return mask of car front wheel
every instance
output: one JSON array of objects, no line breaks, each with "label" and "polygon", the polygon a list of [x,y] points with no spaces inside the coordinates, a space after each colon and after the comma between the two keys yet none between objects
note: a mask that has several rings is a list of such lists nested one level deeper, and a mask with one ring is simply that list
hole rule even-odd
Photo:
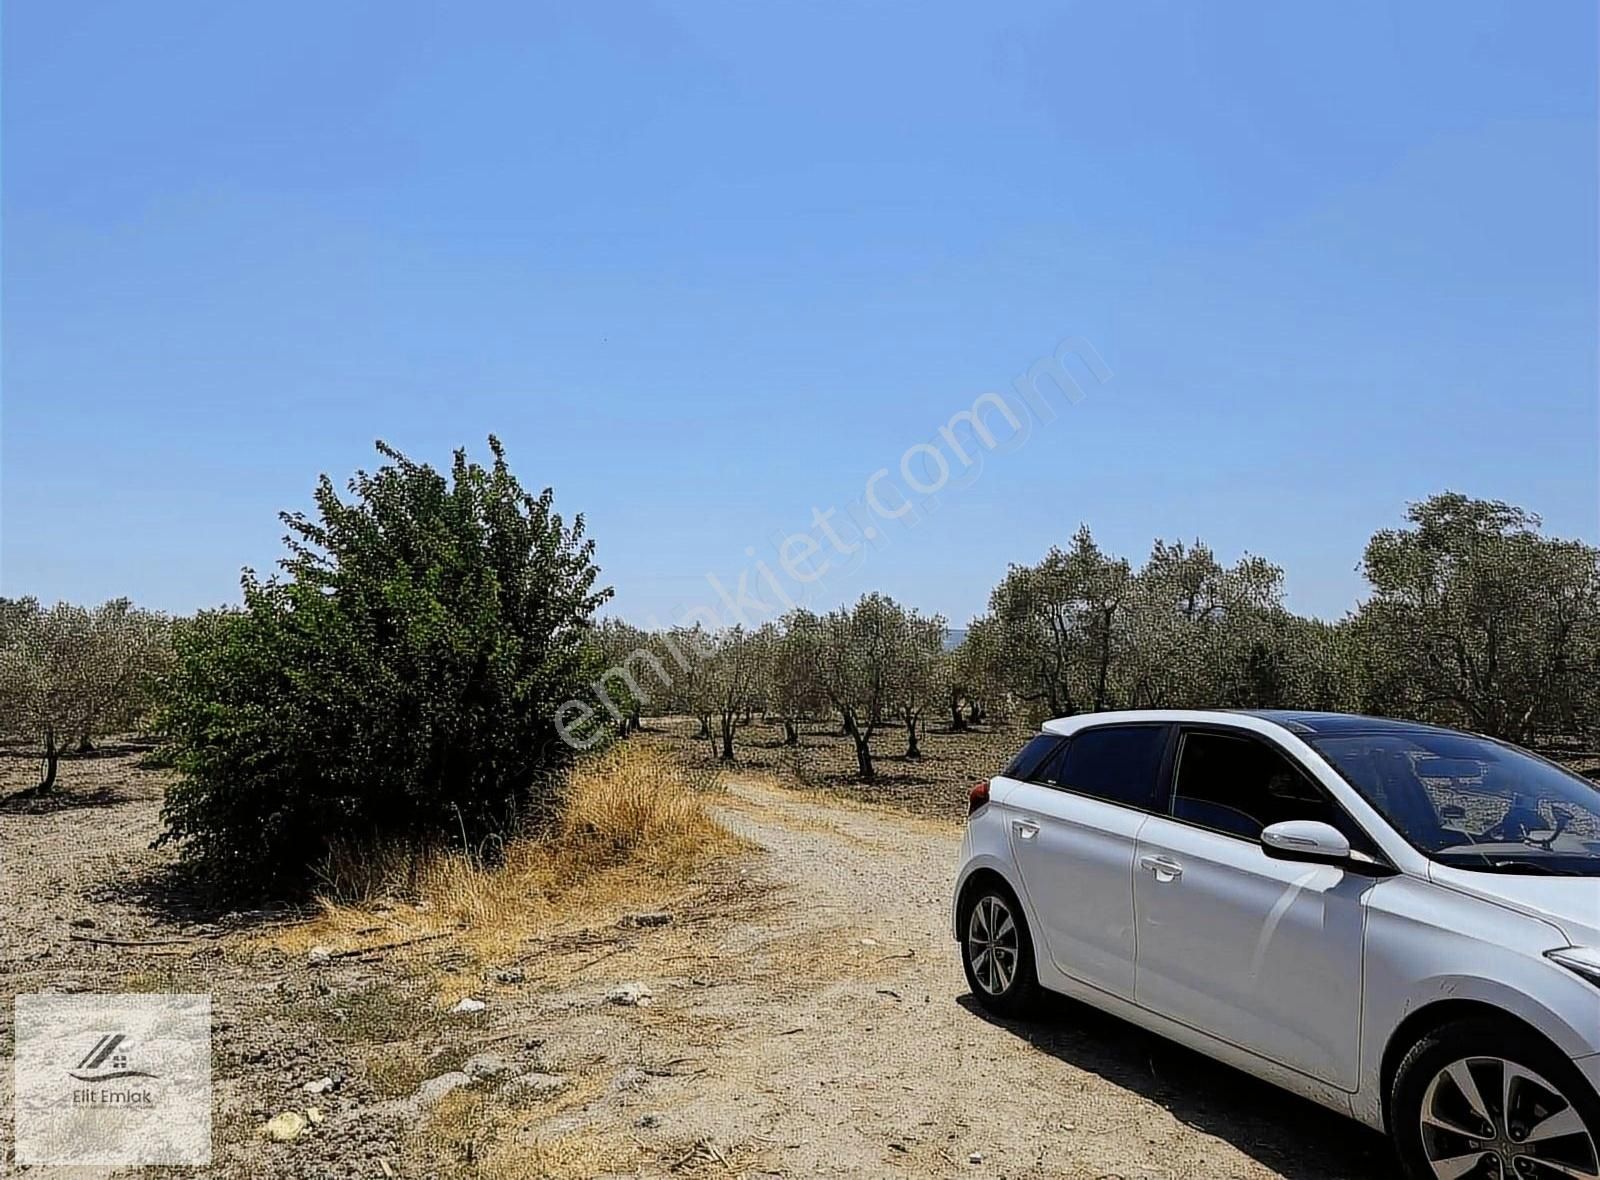
[{"label": "car front wheel", "polygon": [[1600,1180],[1600,1103],[1576,1068],[1557,1049],[1497,1022],[1473,1020],[1446,1025],[1413,1046],[1397,1070],[1391,1096],[1390,1125],[1400,1156],[1412,1180]]},{"label": "car front wheel", "polygon": [[1010,891],[997,883],[982,884],[967,903],[963,919],[962,955],[966,976],[974,995],[985,1008],[1000,1015],[1016,1016],[1033,1007],[1038,991],[1031,939],[1019,905]]}]

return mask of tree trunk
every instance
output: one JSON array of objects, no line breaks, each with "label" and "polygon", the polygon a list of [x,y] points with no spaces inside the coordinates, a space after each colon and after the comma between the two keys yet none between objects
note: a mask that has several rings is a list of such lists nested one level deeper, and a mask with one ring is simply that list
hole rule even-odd
[{"label": "tree trunk", "polygon": [[703,715],[699,717],[700,725],[700,730],[697,736],[701,738],[708,739],[712,737],[709,715]]},{"label": "tree trunk", "polygon": [[724,712],[721,717],[721,739],[722,745],[720,757],[720,761],[730,763],[734,762],[734,747],[733,743],[736,714],[732,712]]},{"label": "tree trunk", "polygon": [[797,729],[793,720],[786,718],[783,721],[785,737],[784,738],[784,745],[789,746],[794,746],[798,745],[798,734]]},{"label": "tree trunk", "polygon": [[910,758],[921,758],[921,753],[918,742],[917,723],[916,718],[908,717],[906,722],[908,741],[905,757]]},{"label": "tree trunk", "polygon": [[861,782],[867,783],[874,782],[875,774],[868,740],[858,734],[853,736],[858,765],[858,776]]},{"label": "tree trunk", "polygon": [[82,735],[77,743],[76,752],[80,754],[89,754],[94,752],[96,748],[90,733],[86,731]]},{"label": "tree trunk", "polygon": [[964,731],[967,727],[961,708],[961,693],[959,689],[952,688],[950,693],[949,702],[951,713],[951,726],[952,732]]},{"label": "tree trunk", "polygon": [[861,782],[873,782],[875,775],[870,749],[870,734],[863,734],[852,713],[847,711],[843,713],[845,732],[853,741],[858,764],[858,777]]},{"label": "tree trunk", "polygon": [[63,751],[63,746],[57,744],[53,728],[47,728],[45,738],[45,746],[44,759],[45,767],[43,780],[29,794],[43,794],[50,793],[56,785],[59,759]]},{"label": "tree trunk", "polygon": [[975,700],[969,703],[968,718],[969,723],[974,725],[983,723],[985,716],[985,712],[980,702]]},{"label": "tree trunk", "polygon": [[633,732],[639,732],[642,728],[639,705],[635,704],[631,712],[630,724]]}]

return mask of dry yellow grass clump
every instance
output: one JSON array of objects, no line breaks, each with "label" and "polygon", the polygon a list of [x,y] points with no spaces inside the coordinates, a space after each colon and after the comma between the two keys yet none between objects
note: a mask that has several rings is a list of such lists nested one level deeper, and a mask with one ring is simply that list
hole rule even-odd
[{"label": "dry yellow grass clump", "polygon": [[557,821],[539,834],[513,837],[487,855],[471,855],[458,849],[418,851],[394,847],[344,851],[329,860],[319,916],[279,934],[273,941],[282,948],[324,945],[338,951],[410,937],[456,931],[462,944],[484,957],[500,954],[572,917],[592,918],[657,898],[673,884],[687,882],[709,859],[738,847],[738,841],[709,816],[705,797],[720,786],[716,775],[681,764],[661,751],[628,742],[580,763],[572,772]]}]

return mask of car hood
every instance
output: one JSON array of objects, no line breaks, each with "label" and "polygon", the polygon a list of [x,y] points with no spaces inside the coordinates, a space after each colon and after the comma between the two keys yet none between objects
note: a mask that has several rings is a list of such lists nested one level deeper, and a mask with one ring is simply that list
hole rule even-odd
[{"label": "car hood", "polygon": [[1429,867],[1430,878],[1437,883],[1543,919],[1557,926],[1573,945],[1600,946],[1600,877],[1565,877],[1478,872],[1432,863]]}]

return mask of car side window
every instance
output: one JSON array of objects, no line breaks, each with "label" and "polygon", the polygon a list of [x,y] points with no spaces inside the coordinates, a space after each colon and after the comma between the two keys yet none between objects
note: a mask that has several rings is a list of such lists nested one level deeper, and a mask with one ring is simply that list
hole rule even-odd
[{"label": "car side window", "polygon": [[1049,734],[1040,734],[1030,740],[1002,772],[1003,777],[1024,781],[1037,781],[1041,770],[1064,741],[1061,737]]},{"label": "car side window", "polygon": [[1065,750],[1044,772],[1047,780],[1064,789],[1114,803],[1152,811],[1159,808],[1158,778],[1168,738],[1168,727],[1160,725],[1097,726],[1071,735]]},{"label": "car side window", "polygon": [[1352,846],[1367,851],[1371,843],[1333,799],[1284,755],[1266,743],[1249,736],[1203,731],[1184,732],[1179,749],[1171,811],[1173,818],[1245,839],[1257,841],[1266,826],[1289,820],[1314,820],[1330,824],[1351,839]]}]

